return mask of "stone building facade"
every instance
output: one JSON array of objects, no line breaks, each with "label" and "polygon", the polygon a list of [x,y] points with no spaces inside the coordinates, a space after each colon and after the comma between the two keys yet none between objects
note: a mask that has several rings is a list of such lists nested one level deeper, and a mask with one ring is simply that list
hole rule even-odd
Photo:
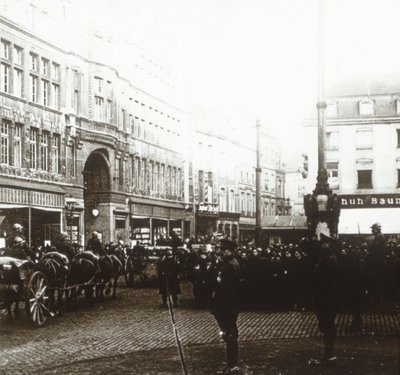
[{"label": "stone building facade", "polygon": [[[381,222],[385,233],[400,234],[400,228],[397,224],[397,217],[400,212],[400,197],[400,96],[399,74],[370,77],[364,77],[341,83],[327,91],[326,132],[326,161],[330,186],[338,194],[342,197],[342,209],[339,224],[339,234],[349,234],[370,233],[370,225],[375,222]],[[311,192],[315,184],[317,171],[317,146],[315,142],[309,145],[309,159],[310,167],[308,192]],[[316,120],[304,120],[305,138],[309,140],[316,140]]]},{"label": "stone building facade", "polygon": [[[13,1],[2,5],[5,16],[18,15],[17,22],[5,17],[0,18],[1,51],[0,56],[0,118],[1,123],[0,198],[1,235],[5,238],[14,222],[21,222],[25,227],[29,244],[41,245],[48,241],[52,242],[60,231],[67,231],[72,241],[83,245],[92,231],[99,231],[104,242],[133,239],[146,243],[152,243],[174,230],[181,233],[185,230],[184,192],[187,181],[185,146],[186,133],[190,123],[190,116],[176,104],[176,97],[165,88],[157,89],[155,83],[140,78],[141,87],[136,86],[136,82],[121,75],[117,65],[106,65],[96,53],[94,46],[103,53],[115,45],[108,40],[82,29],[82,43],[76,45],[78,52],[61,47],[70,48],[67,38],[58,45],[38,36],[43,34],[34,30],[33,16],[21,6],[19,14]],[[144,61],[152,61],[152,68],[161,70],[162,63],[140,51],[134,51]],[[68,1],[59,1],[65,6],[71,6]],[[28,5],[19,0],[19,6]],[[132,46],[125,52],[132,53]],[[159,78],[156,83],[162,84]]]}]

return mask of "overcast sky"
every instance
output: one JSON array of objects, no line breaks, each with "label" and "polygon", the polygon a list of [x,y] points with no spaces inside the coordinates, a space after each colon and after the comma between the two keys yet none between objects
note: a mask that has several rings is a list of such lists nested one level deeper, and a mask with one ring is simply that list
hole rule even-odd
[{"label": "overcast sky", "polygon": [[[126,38],[168,63],[180,76],[193,102],[201,103],[206,107],[216,109],[230,118],[234,127],[236,122],[254,125],[256,118],[261,118],[263,125],[271,127],[281,136],[286,136],[284,145],[298,144],[297,131],[301,118],[314,110],[317,92],[317,26],[318,0],[106,0],[92,0],[95,6],[90,13],[112,33]],[[379,71],[392,70],[400,66],[398,19],[400,8],[400,0],[325,0],[324,13],[325,35],[325,76],[328,83],[363,72],[367,76]]]}]

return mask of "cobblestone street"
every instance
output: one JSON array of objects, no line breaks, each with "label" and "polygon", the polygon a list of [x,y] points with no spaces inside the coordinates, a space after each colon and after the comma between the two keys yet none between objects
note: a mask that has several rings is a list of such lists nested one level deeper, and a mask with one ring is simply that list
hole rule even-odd
[{"label": "cobblestone street", "polygon": [[[85,305],[77,311],[68,311],[61,317],[50,320],[48,325],[39,329],[32,329],[22,310],[20,317],[9,320],[2,316],[0,322],[0,372],[6,374],[25,374],[44,373],[48,374],[97,373],[133,373],[137,374],[180,373],[181,367],[168,309],[161,309],[157,288],[130,289],[120,288],[115,301],[108,298],[103,302],[97,302],[91,307]],[[320,343],[319,334],[314,316],[311,312],[272,312],[256,311],[241,313],[239,320],[241,357],[254,373],[263,373],[264,365],[275,361],[276,373],[285,373],[285,351],[287,350],[303,363],[309,355],[318,355]],[[350,318],[348,314],[340,314],[338,318],[338,346],[348,361],[354,360],[354,356],[365,355],[367,361],[373,361],[381,371],[372,373],[398,373],[398,336],[400,332],[400,320],[398,312],[392,311],[384,313],[368,313],[363,315],[364,329],[360,335],[351,334],[346,331]],[[213,318],[207,311],[193,309],[190,285],[184,283],[180,307],[176,310],[175,317],[190,374],[206,374],[220,368],[225,358],[223,345],[218,336],[218,329]],[[203,367],[202,361],[212,367]],[[375,351],[382,356],[372,356]],[[298,371],[286,373],[304,373]]]}]

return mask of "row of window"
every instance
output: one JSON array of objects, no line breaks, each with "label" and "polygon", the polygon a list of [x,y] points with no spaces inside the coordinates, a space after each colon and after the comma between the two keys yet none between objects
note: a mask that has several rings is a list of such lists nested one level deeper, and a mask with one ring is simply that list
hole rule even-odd
[{"label": "row of window", "polygon": [[38,128],[29,128],[29,159],[27,163],[23,163],[23,156],[25,151],[24,128],[22,124],[17,124],[13,125],[9,122],[3,120],[1,124],[0,139],[0,163],[17,167],[28,167],[32,169],[56,173],[60,173],[60,145],[61,135],[44,131],[40,133]]},{"label": "row of window", "polygon": [[[372,169],[368,168],[357,170],[357,189],[372,189],[373,187],[372,173]],[[331,187],[335,189],[339,189],[339,162],[327,162],[328,181]],[[397,169],[397,187],[400,187],[400,169]]]},{"label": "row of window", "polygon": [[[358,111],[360,116],[373,116],[375,111],[375,103],[373,99],[369,98],[365,98],[358,102]],[[327,117],[338,117],[339,113],[338,112],[338,103],[336,102],[328,102],[327,104],[326,113]],[[395,103],[396,107],[396,115],[400,115],[400,99],[396,99]]]},{"label": "row of window", "polygon": [[[1,39],[1,51],[0,58],[1,62],[0,69],[0,91],[14,95],[22,98],[26,96],[31,101],[50,108],[59,109],[60,91],[60,65],[36,54],[32,52],[29,53],[29,63],[24,65],[24,49],[8,41]],[[25,91],[24,82],[25,74],[29,74],[28,87]]]},{"label": "row of window", "polygon": [[[183,178],[181,169],[179,168],[143,158],[137,157],[132,157],[131,161],[130,180],[130,185],[139,192],[141,191],[145,194],[152,192],[161,195],[181,196],[183,194],[182,185],[182,178]],[[116,175],[121,177],[121,161],[116,161]]]}]

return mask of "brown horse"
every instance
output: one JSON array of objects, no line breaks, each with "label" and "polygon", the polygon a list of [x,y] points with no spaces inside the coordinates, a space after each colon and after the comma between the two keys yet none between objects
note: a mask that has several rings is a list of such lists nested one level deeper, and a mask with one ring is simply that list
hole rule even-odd
[{"label": "brown horse", "polygon": [[117,256],[113,254],[101,257],[98,264],[100,270],[97,276],[96,298],[104,299],[104,294],[109,294],[112,287],[112,298],[116,298],[116,288],[118,281],[118,279],[121,274],[123,270],[123,266],[121,262]]}]

